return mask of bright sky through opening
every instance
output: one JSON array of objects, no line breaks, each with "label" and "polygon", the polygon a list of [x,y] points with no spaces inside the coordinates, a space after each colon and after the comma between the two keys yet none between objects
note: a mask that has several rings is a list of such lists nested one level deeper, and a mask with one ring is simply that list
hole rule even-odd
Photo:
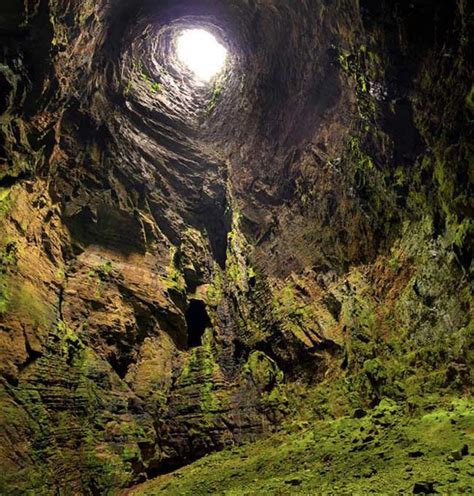
[{"label": "bright sky through opening", "polygon": [[224,67],[227,51],[216,39],[212,34],[202,29],[191,29],[183,32],[179,37],[177,41],[177,54],[180,61],[184,64],[202,81],[209,81]]}]

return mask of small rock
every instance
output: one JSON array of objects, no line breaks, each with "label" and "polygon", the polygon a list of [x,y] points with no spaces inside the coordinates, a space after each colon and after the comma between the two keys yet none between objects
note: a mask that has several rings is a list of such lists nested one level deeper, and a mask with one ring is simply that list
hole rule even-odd
[{"label": "small rock", "polygon": [[286,480],[285,483],[293,486],[298,486],[302,484],[302,480],[300,478],[296,477],[294,477],[294,478]]},{"label": "small rock", "polygon": [[461,460],[463,457],[468,455],[469,453],[469,449],[467,445],[465,443],[461,449],[452,451],[449,457],[451,459],[457,461]]},{"label": "small rock", "polygon": [[352,417],[356,419],[359,419],[364,417],[367,415],[366,411],[361,408],[356,408],[353,413]]},{"label": "small rock", "polygon": [[434,494],[437,492],[434,488],[434,482],[418,482],[414,484],[413,490],[413,494]]},{"label": "small rock", "polygon": [[415,450],[408,452],[408,456],[412,458],[417,458],[422,456],[425,454],[420,450]]},{"label": "small rock", "polygon": [[462,459],[463,457],[461,453],[461,450],[455,450],[453,451],[452,451],[450,456],[453,460],[458,461]]},{"label": "small rock", "polygon": [[377,470],[373,467],[369,467],[362,471],[362,476],[366,478],[370,478],[371,477],[377,473]]}]

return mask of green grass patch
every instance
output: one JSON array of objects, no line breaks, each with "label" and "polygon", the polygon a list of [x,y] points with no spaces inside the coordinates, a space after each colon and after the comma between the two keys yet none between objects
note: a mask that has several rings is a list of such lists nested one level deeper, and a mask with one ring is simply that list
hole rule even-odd
[{"label": "green grass patch", "polygon": [[473,449],[474,407],[472,402],[466,399],[450,401],[446,405],[416,418],[409,418],[401,405],[384,399],[379,406],[362,418],[342,418],[330,421],[317,421],[286,426],[283,431],[258,442],[210,455],[172,474],[163,476],[138,487],[130,494],[148,496],[161,494],[182,496],[216,494],[233,496],[240,495],[360,495],[372,493],[381,495],[412,494],[416,483],[429,483],[441,494],[462,494],[469,491],[474,473]]}]

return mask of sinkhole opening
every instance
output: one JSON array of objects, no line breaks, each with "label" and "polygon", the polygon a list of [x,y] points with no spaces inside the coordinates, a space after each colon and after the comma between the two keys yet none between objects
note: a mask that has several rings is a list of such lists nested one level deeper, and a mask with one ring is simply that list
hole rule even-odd
[{"label": "sinkhole opening", "polygon": [[188,332],[188,347],[190,348],[200,346],[202,345],[202,337],[206,328],[211,326],[211,322],[206,310],[205,304],[201,301],[192,299],[190,303],[185,315]]},{"label": "sinkhole opening", "polygon": [[179,61],[192,71],[198,80],[204,82],[208,82],[224,68],[227,56],[227,50],[211,33],[203,29],[188,29],[181,32],[177,39],[176,51]]}]

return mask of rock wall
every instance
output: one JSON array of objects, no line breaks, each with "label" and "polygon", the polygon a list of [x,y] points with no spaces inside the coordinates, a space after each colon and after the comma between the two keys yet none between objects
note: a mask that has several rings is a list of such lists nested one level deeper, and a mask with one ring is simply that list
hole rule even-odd
[{"label": "rock wall", "polygon": [[[417,0],[406,6],[394,1],[306,0],[301,2],[228,0],[141,2],[112,1],[8,0],[0,9],[1,60],[0,65],[0,372],[0,489],[7,494],[103,494],[181,466],[205,454],[271,432],[299,401],[287,392],[290,384],[313,399],[306,404],[322,419],[377,405],[383,396],[405,402],[412,409],[428,407],[442,396],[468,393],[472,377],[472,119],[472,6],[464,0],[436,4]],[[211,86],[196,86],[173,52],[176,34],[190,25],[210,29],[230,51],[228,67]]]}]

